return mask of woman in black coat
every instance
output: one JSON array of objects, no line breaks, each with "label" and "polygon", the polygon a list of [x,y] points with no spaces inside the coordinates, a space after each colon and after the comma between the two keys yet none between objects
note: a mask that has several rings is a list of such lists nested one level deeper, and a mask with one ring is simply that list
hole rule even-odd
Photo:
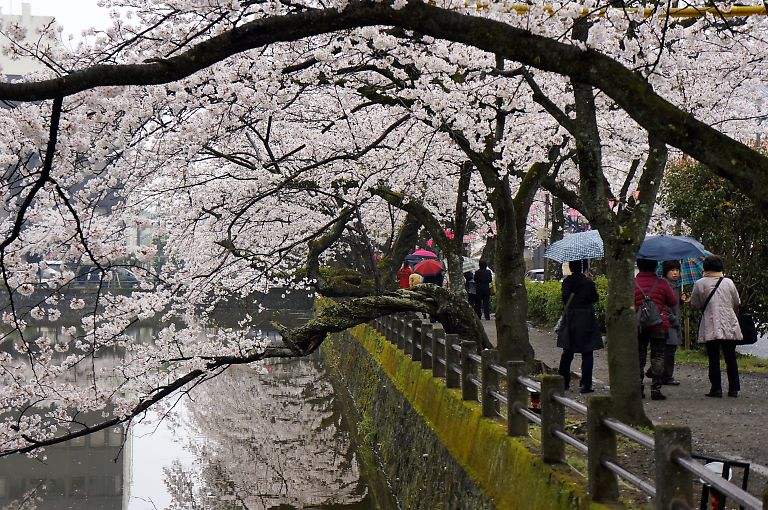
[{"label": "woman in black coat", "polygon": [[587,260],[568,262],[571,274],[562,281],[562,300],[567,307],[563,323],[558,334],[557,346],[563,349],[559,366],[558,373],[564,378],[566,390],[570,384],[570,367],[575,353],[580,353],[582,357],[582,374],[580,388],[581,393],[592,393],[593,351],[603,348],[601,332],[595,316],[594,305],[599,299],[595,284],[591,279],[584,274],[587,268]]}]

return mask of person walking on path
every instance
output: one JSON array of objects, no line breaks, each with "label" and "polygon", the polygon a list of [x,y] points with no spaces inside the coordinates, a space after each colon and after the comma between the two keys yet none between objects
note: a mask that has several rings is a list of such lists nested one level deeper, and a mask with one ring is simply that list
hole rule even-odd
[{"label": "person walking on path", "polygon": [[564,279],[561,288],[562,298],[565,309],[562,328],[567,328],[566,334],[558,334],[557,346],[563,349],[559,364],[558,373],[563,377],[566,390],[570,387],[570,369],[575,353],[581,353],[581,374],[580,393],[593,393],[592,376],[594,361],[593,351],[603,348],[603,343],[599,325],[596,319],[594,305],[599,298],[595,284],[585,273],[587,266],[587,260],[569,261],[571,274]]},{"label": "person walking on path", "polygon": [[682,344],[682,335],[680,317],[680,305],[681,301],[685,301],[686,297],[682,290],[679,282],[681,266],[679,260],[671,260],[662,262],[662,274],[672,289],[678,303],[669,309],[669,328],[666,340],[664,355],[664,367],[662,375],[662,385],[678,385],[680,384],[674,377],[675,354],[678,346]]},{"label": "person walking on path", "polygon": [[409,281],[409,277],[413,272],[410,266],[407,261],[404,261],[401,268],[396,272],[396,276],[398,280],[400,287],[407,290],[410,286]]},{"label": "person walking on path", "polygon": [[736,341],[743,339],[737,316],[737,311],[740,305],[740,298],[735,285],[730,278],[724,277],[722,260],[717,255],[709,255],[703,261],[703,277],[694,284],[691,299],[691,306],[696,309],[702,309],[702,317],[699,324],[698,341],[705,343],[708,358],[710,390],[705,396],[718,398],[722,396],[722,388],[719,355],[721,348],[725,362],[729,388],[728,397],[737,397],[740,390],[740,385],[736,355]]},{"label": "person walking on path", "polygon": [[493,277],[491,272],[487,267],[487,263],[482,260],[479,263],[479,269],[475,271],[474,278],[476,289],[475,311],[479,319],[484,315],[486,320],[490,320],[490,299],[491,293],[490,288]]},{"label": "person walking on path", "polygon": [[476,285],[474,280],[474,276],[472,271],[466,271],[463,275],[465,279],[465,288],[467,293],[469,305],[475,310],[476,292]]},{"label": "person walking on path", "polygon": [[646,298],[650,299],[657,309],[659,322],[653,325],[638,325],[638,341],[640,372],[641,394],[644,398],[644,390],[643,381],[648,348],[650,344],[651,354],[650,368],[652,381],[651,388],[651,400],[665,400],[666,398],[661,391],[664,363],[666,338],[669,328],[669,309],[677,305],[677,299],[667,281],[657,276],[656,271],[657,261],[646,259],[637,259],[637,265],[639,272],[636,277],[634,286],[635,310],[640,311],[642,307],[646,306]]}]

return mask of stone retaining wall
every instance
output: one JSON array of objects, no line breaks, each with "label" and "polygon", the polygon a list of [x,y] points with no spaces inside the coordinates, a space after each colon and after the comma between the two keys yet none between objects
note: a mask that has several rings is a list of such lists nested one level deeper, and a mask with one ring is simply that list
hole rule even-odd
[{"label": "stone retaining wall", "polygon": [[514,509],[537,510],[607,508],[589,501],[585,494],[585,480],[566,466],[551,466],[543,463],[535,454],[538,444],[534,440],[508,437],[504,423],[481,417],[480,404],[461,400],[460,391],[446,388],[442,380],[433,378],[430,371],[422,369],[370,327],[362,324],[342,334],[330,335],[322,347],[323,354],[330,365],[336,369],[350,392],[364,421],[371,424],[384,470],[394,491],[405,509]]}]

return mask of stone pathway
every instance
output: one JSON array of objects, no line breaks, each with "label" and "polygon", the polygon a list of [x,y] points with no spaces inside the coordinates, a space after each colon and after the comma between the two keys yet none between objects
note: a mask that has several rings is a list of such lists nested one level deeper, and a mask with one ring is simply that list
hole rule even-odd
[{"label": "stone pathway", "polygon": [[[654,423],[673,423],[689,426],[692,432],[694,452],[751,463],[749,491],[759,497],[768,477],[768,443],[764,436],[768,431],[765,425],[768,421],[768,375],[741,373],[741,391],[738,398],[708,398],[703,395],[710,389],[706,367],[695,365],[677,364],[674,377],[681,382],[681,386],[663,386],[663,392],[669,398],[664,401],[644,400],[646,413]],[[550,367],[558,367],[561,349],[557,348],[554,333],[529,325],[530,338],[538,359]],[[594,382],[595,394],[608,394],[608,375],[606,349],[595,352]],[[495,322],[491,321],[482,321],[492,343],[496,343]],[[578,394],[578,383],[572,383],[572,389],[567,393],[570,398],[584,402],[587,395]],[[571,370],[579,376],[580,368],[580,356],[576,355]]]}]

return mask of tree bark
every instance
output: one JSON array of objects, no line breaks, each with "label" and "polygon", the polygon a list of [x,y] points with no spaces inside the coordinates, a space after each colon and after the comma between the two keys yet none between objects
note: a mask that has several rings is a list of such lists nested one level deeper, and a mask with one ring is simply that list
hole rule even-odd
[{"label": "tree bark", "polygon": [[385,315],[409,311],[426,313],[435,316],[446,332],[460,335],[463,339],[474,341],[484,348],[490,348],[491,345],[484,330],[467,301],[440,287],[430,284],[423,284],[410,289],[402,289],[396,292],[338,302],[321,310],[312,320],[298,328],[291,329],[278,324],[273,324],[283,337],[283,342],[298,353],[305,355],[317,349],[329,333],[342,331]]}]

